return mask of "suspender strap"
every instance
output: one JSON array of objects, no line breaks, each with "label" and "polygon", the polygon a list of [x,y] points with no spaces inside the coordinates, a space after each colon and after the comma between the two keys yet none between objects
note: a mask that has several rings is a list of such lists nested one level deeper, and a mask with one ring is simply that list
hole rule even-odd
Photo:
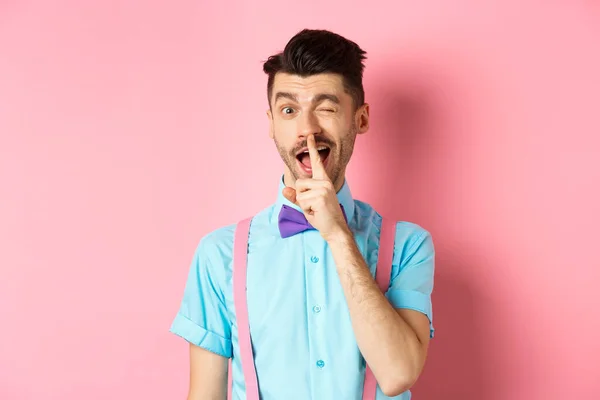
[{"label": "suspender strap", "polygon": [[[395,221],[391,219],[383,218],[381,226],[379,251],[376,272],[376,281],[381,291],[385,294],[388,290],[390,282],[394,248],[395,231],[396,225]],[[375,400],[377,391],[377,382],[370,368],[366,364],[366,371],[364,383],[363,400]]]},{"label": "suspender strap", "polygon": [[[246,395],[248,400],[259,400],[258,383],[256,373],[249,329],[249,322],[246,295],[246,273],[248,240],[251,217],[238,223],[235,232],[233,266],[233,293],[238,331],[238,335],[242,367],[246,388]],[[389,287],[394,247],[396,221],[383,218],[381,227],[379,253],[376,271],[376,281],[381,291],[385,294]],[[375,400],[376,396],[377,381],[367,364],[364,385],[363,400]],[[228,376],[228,399],[232,400],[232,362],[230,358]]]},{"label": "suspender strap", "polygon": [[[259,400],[258,383],[254,363],[254,359],[249,328],[249,321],[246,297],[246,276],[248,240],[251,217],[238,223],[235,231],[233,265],[233,293],[238,331],[239,348],[243,373],[245,381],[247,400]],[[229,398],[230,400],[232,391],[231,386],[232,380],[231,361],[228,375],[231,382],[228,385]]]}]

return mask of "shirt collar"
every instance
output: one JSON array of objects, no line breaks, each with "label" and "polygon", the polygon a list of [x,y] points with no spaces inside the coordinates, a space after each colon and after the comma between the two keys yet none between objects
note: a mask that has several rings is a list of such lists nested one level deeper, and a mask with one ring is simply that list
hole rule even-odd
[{"label": "shirt collar", "polygon": [[[348,221],[351,222],[353,219],[355,207],[354,200],[351,193],[350,188],[346,179],[344,179],[344,183],[341,189],[337,193],[338,202],[343,206]],[[278,216],[281,208],[284,204],[297,210],[302,211],[300,207],[292,203],[283,196],[282,192],[285,186],[283,174],[279,183],[278,194],[273,216],[272,221],[276,223],[278,220]]]}]

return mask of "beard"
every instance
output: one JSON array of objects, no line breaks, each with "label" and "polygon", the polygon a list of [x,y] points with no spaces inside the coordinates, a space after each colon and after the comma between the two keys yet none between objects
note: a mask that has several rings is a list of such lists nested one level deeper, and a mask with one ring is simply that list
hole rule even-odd
[{"label": "beard", "polygon": [[[325,145],[329,147],[330,151],[327,161],[326,172],[330,179],[334,184],[339,180],[351,158],[357,133],[356,125],[354,122],[346,136],[345,134],[338,144],[324,135],[315,135],[316,146]],[[277,140],[275,135],[274,141],[281,158],[291,173],[295,180],[303,178],[305,174],[300,168],[296,155],[302,148],[307,147],[307,141],[305,140],[290,150],[282,146]]]}]

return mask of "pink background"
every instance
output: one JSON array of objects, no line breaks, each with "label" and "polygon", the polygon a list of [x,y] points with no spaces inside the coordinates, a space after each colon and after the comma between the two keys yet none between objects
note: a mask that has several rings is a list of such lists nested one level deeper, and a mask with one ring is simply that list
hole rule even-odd
[{"label": "pink background", "polygon": [[0,399],[183,399],[188,389],[187,345],[167,331],[181,300],[189,263],[199,238],[211,230],[255,213],[275,200],[282,164],[268,135],[263,61],[303,27],[331,29],[356,41],[369,52],[364,84],[372,112],[372,131],[359,138],[348,176],[354,195],[393,217],[415,221],[432,232],[437,248],[436,286],[433,298],[436,333],[425,372],[414,390],[414,399],[476,400],[599,399],[599,323],[600,117],[600,5],[593,1],[505,1],[492,6],[479,1],[425,1],[351,2],[333,0],[296,2],[238,1],[219,7],[200,1],[158,2],[2,1],[0,9]]}]

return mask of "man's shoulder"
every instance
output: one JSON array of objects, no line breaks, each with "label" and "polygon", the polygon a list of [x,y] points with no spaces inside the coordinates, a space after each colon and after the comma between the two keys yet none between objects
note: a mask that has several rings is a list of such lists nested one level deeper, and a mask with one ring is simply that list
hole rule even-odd
[{"label": "man's shoulder", "polygon": [[410,237],[419,237],[430,234],[428,230],[421,225],[417,223],[405,220],[396,220],[396,233],[404,235]]},{"label": "man's shoulder", "polygon": [[238,223],[247,218],[252,218],[252,228],[253,232],[261,226],[268,224],[269,218],[272,212],[274,205],[267,206],[254,215],[250,215],[235,222],[231,222],[225,225],[212,229],[201,237],[198,246],[198,250],[205,252],[215,252],[223,254],[229,254],[233,249],[234,236]]},{"label": "man's shoulder", "polygon": [[[396,233],[395,239],[396,243],[412,243],[431,235],[430,232],[420,224],[409,220],[394,218]],[[365,201],[355,200],[355,206],[360,215],[364,218],[378,226],[380,226],[382,219],[387,216],[378,212],[374,207]]]},{"label": "man's shoulder", "polygon": [[236,224],[230,224],[213,229],[201,236],[196,247],[195,256],[202,260],[209,260],[213,263],[219,260],[225,261],[224,259],[231,257],[233,242],[233,237]]}]

